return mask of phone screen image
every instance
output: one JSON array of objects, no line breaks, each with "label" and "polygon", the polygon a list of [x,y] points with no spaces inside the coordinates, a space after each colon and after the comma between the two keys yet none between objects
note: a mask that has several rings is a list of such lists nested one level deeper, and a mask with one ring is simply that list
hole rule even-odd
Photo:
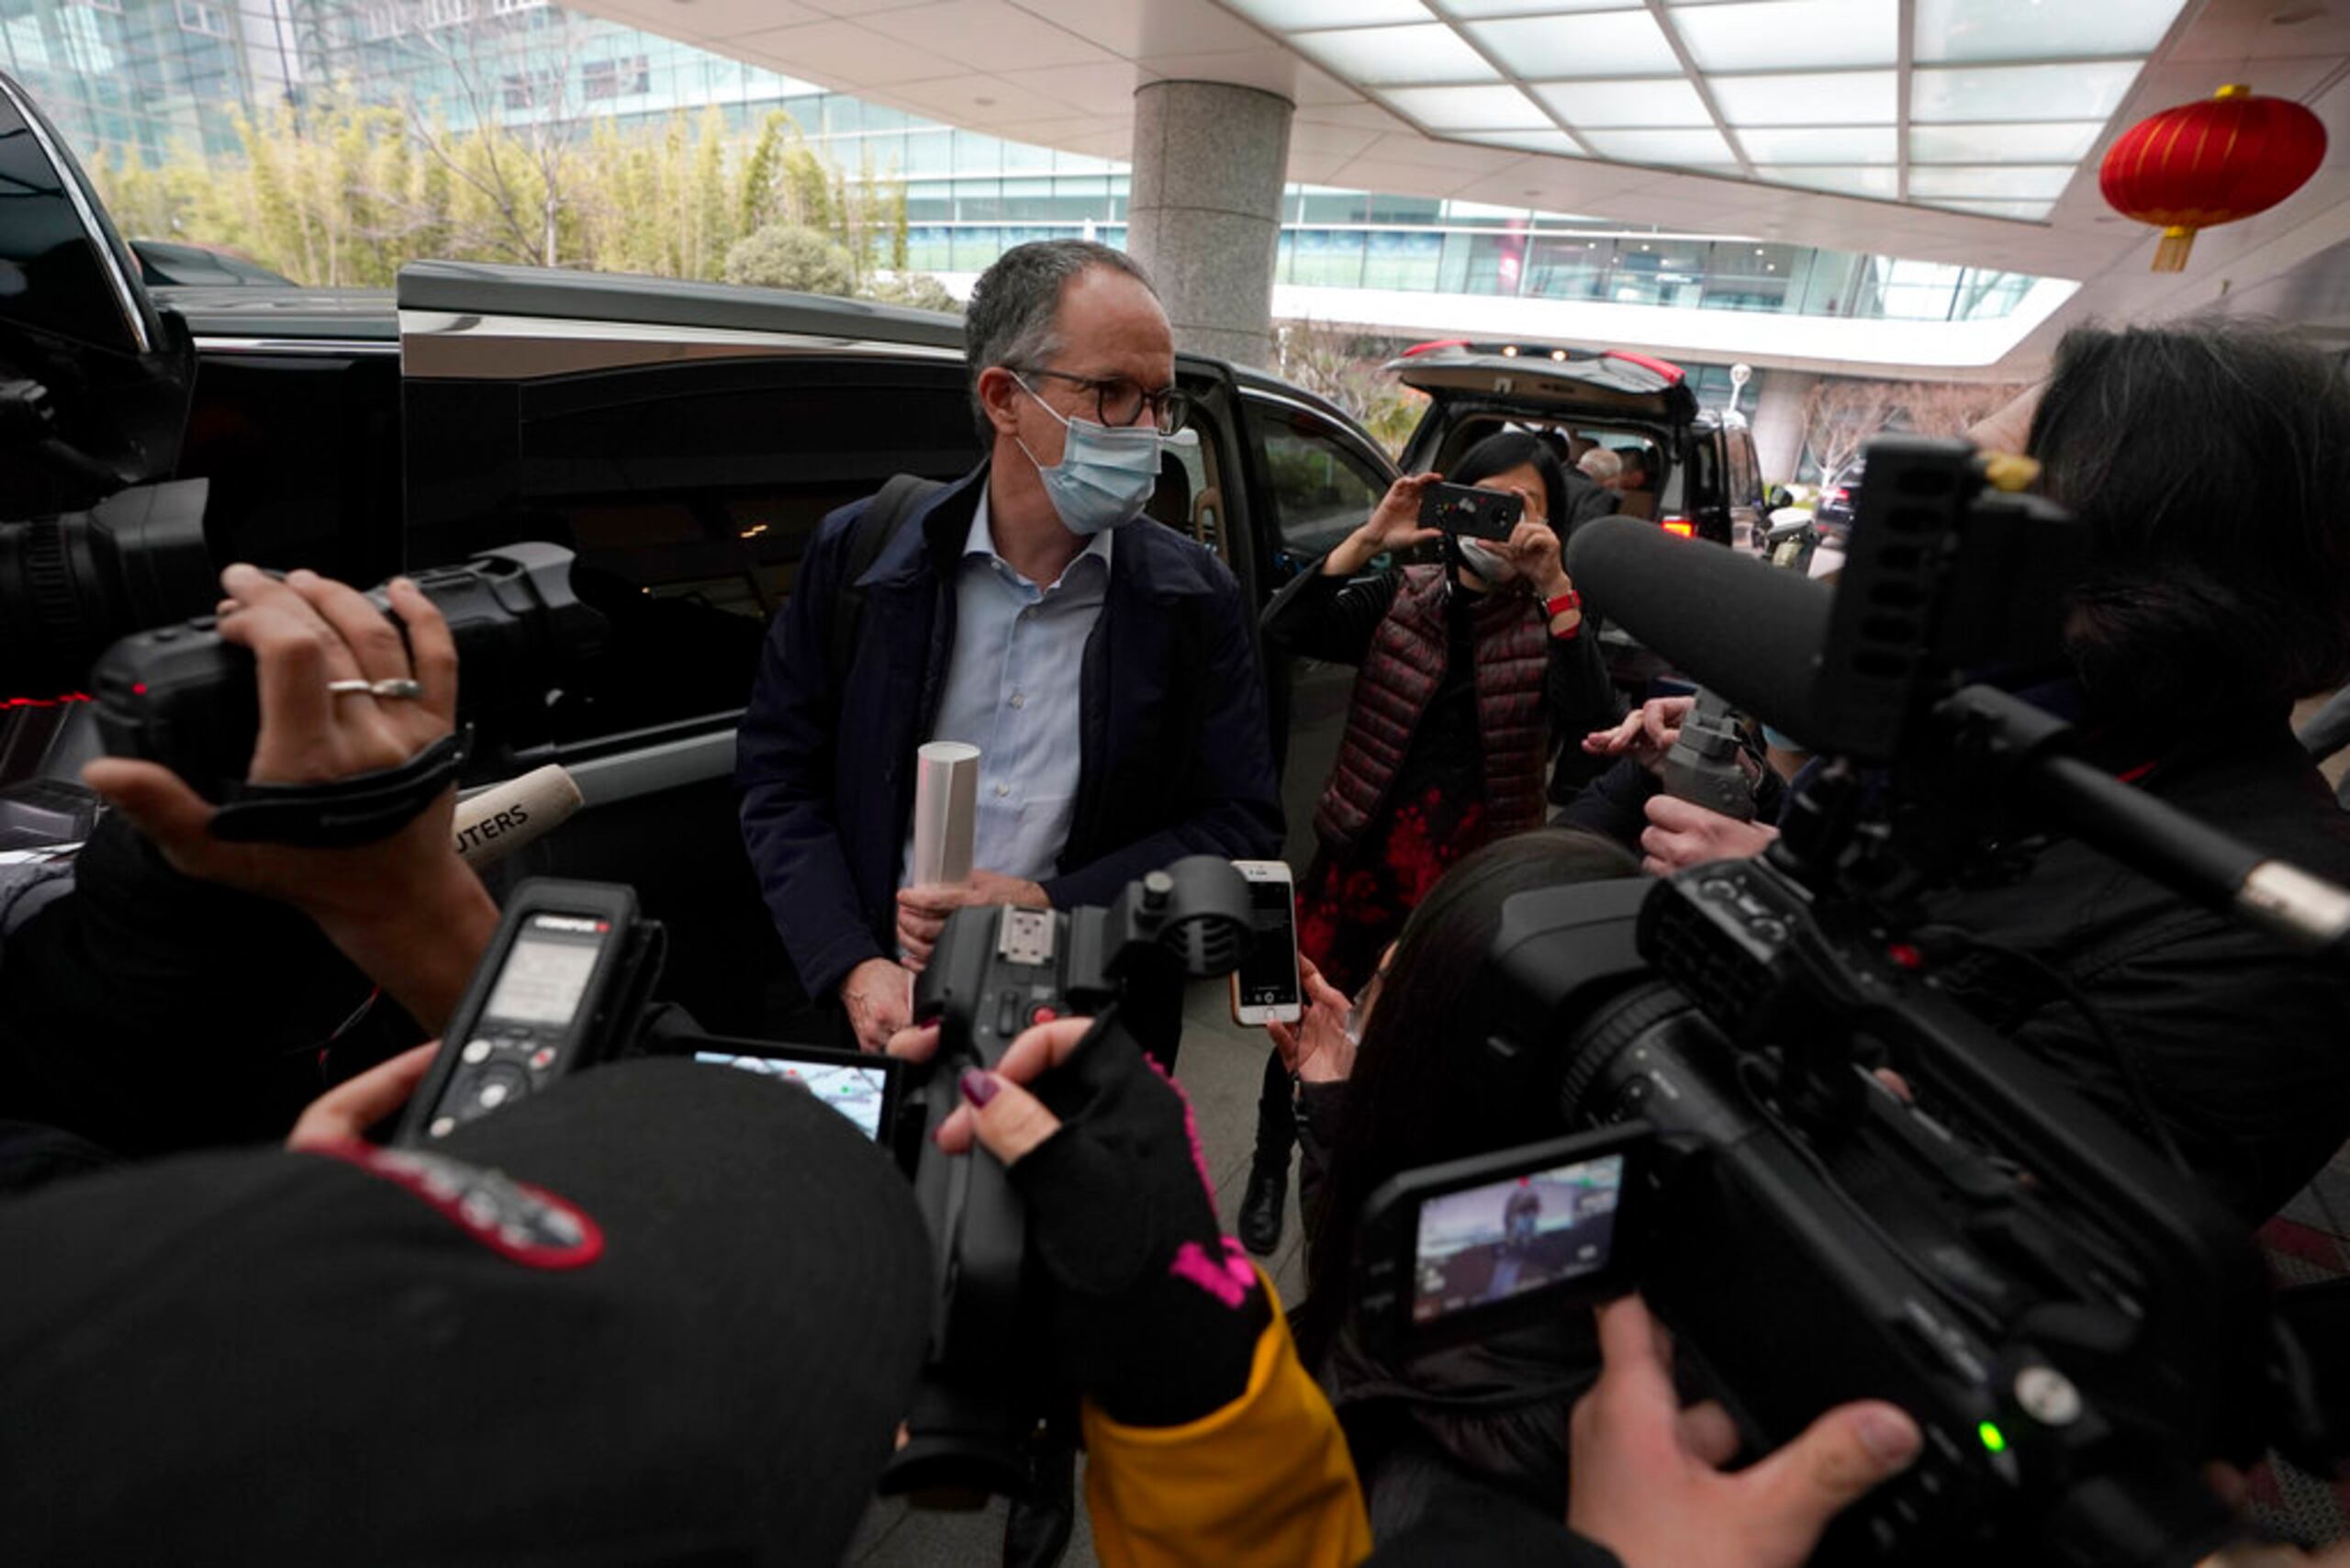
[{"label": "phone screen image", "polygon": [[1418,1213],[1414,1261],[1413,1321],[1421,1324],[1480,1305],[1507,1300],[1533,1290],[1597,1272],[1606,1267],[1613,1252],[1615,1223],[1625,1174],[1625,1155],[1614,1153],[1425,1199]]},{"label": "phone screen image", "polygon": [[1294,910],[1291,882],[1284,879],[1249,881],[1254,937],[1250,950],[1237,972],[1238,1004],[1245,1008],[1296,1006],[1301,1001],[1294,946]]},{"label": "phone screen image", "polygon": [[878,1141],[889,1084],[887,1069],[839,1063],[714,1052],[697,1052],[692,1058],[699,1063],[727,1066],[798,1083],[859,1128],[867,1138]]}]

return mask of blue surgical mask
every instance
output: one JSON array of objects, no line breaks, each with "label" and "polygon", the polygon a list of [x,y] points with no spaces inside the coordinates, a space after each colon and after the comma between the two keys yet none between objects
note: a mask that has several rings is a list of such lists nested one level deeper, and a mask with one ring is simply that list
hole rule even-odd
[{"label": "blue surgical mask", "polygon": [[1126,524],[1140,515],[1156,488],[1159,474],[1162,436],[1153,424],[1120,428],[1061,416],[1021,380],[1022,388],[1048,414],[1062,422],[1068,433],[1062,460],[1049,467],[1037,461],[1023,442],[1020,448],[1035,465],[1048,497],[1062,523],[1073,533],[1089,536]]}]

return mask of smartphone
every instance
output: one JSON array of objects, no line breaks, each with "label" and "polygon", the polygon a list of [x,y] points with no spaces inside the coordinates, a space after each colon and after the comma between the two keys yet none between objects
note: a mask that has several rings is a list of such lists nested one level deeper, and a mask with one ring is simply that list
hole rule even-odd
[{"label": "smartphone", "polygon": [[869,1139],[888,1148],[896,1120],[905,1064],[897,1058],[845,1050],[777,1042],[705,1036],[692,1041],[690,1059],[698,1063],[732,1068],[795,1083],[857,1127]]},{"label": "smartphone", "polygon": [[1507,541],[1524,515],[1524,498],[1509,492],[1444,483],[1428,485],[1421,493],[1420,524],[1450,533],[1491,541]]},{"label": "smartphone", "polygon": [[1401,1173],[1376,1191],[1366,1204],[1357,1260],[1357,1302],[1365,1339],[1374,1350],[1404,1355],[1479,1338],[1583,1305],[1626,1294],[1637,1284],[1652,1131],[1636,1123]]},{"label": "smartphone", "polygon": [[1303,1013],[1303,995],[1297,958],[1294,892],[1291,870],[1284,862],[1239,860],[1232,863],[1248,883],[1255,935],[1249,952],[1231,979],[1232,1017],[1242,1025],[1298,1022]]}]

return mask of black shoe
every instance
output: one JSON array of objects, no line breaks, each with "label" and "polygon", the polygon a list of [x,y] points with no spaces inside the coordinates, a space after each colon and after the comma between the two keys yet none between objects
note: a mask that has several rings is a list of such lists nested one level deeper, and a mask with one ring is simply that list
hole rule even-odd
[{"label": "black shoe", "polygon": [[1003,1568],[1054,1568],[1061,1562],[1073,1536],[1075,1518],[1075,1449],[1069,1442],[1048,1435],[1036,1442],[1030,1457],[1035,1478],[1035,1493],[1031,1498],[1013,1500],[1007,1512],[1002,1557]]},{"label": "black shoe", "polygon": [[1277,1167],[1253,1162],[1238,1219],[1238,1236],[1248,1251],[1261,1257],[1270,1256],[1280,1246],[1283,1229],[1283,1211],[1288,1183],[1287,1161]]}]

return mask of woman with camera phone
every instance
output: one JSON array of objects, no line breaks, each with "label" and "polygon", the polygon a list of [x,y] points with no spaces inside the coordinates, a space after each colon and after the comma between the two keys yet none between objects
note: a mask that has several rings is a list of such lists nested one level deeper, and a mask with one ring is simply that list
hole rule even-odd
[{"label": "woman with camera phone", "polygon": [[[1538,435],[1508,431],[1483,440],[1454,465],[1451,482],[1516,498],[1524,510],[1509,537],[1494,543],[1422,525],[1422,494],[1440,478],[1433,472],[1399,477],[1365,523],[1271,600],[1262,624],[1270,649],[1360,667],[1339,756],[1314,816],[1318,851],[1298,887],[1300,955],[1341,991],[1360,989],[1421,898],[1451,864],[1490,841],[1541,825],[1551,740],[1612,721],[1618,705],[1594,638],[1583,638],[1581,603],[1561,563],[1558,521],[1569,515],[1570,484],[1551,446]],[[1257,1146],[1239,1227],[1244,1242],[1262,1256],[1278,1247],[1292,1130],[1287,1075],[1269,1058],[1260,1102]],[[1439,561],[1389,565],[1386,558],[1441,542]]]}]

